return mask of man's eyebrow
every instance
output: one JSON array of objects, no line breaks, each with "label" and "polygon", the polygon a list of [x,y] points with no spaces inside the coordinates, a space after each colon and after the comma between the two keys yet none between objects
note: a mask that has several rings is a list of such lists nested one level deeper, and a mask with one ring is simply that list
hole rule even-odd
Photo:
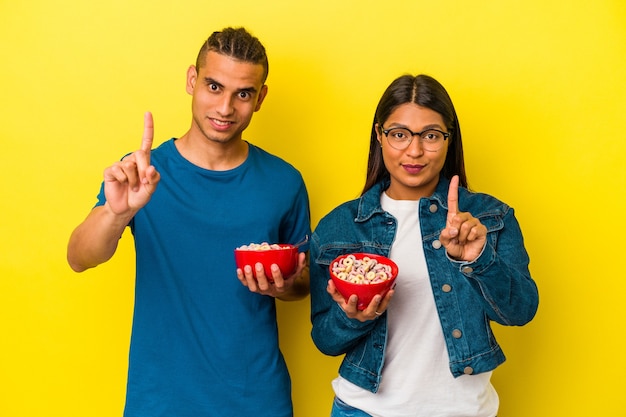
[{"label": "man's eyebrow", "polygon": [[210,77],[205,77],[204,80],[206,85],[213,84],[215,84],[221,88],[223,87],[223,85],[217,81],[213,79]]},{"label": "man's eyebrow", "polygon": [[238,92],[246,92],[253,93],[251,94],[257,93],[258,90],[255,87],[251,86],[252,87],[247,87],[238,89]]}]

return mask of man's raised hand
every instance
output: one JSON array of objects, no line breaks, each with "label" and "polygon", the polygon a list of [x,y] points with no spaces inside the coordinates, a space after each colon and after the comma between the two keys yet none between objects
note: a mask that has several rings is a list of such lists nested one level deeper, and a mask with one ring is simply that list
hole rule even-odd
[{"label": "man's raised hand", "polygon": [[150,163],[151,151],[153,141],[154,129],[152,114],[148,111],[144,116],[144,130],[140,149],[127,156],[122,160],[107,168],[104,172],[104,178],[105,194],[108,205],[115,214],[128,214],[133,215],[140,209],[147,204],[155,190],[161,176]]}]

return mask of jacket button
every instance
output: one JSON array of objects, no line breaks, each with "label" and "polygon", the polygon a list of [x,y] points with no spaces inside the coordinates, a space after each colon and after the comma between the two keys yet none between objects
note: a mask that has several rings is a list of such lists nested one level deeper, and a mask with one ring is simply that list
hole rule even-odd
[{"label": "jacket button", "polygon": [[468,266],[464,266],[462,269],[462,272],[468,274],[472,273],[473,272],[473,268]]},{"label": "jacket button", "polygon": [[450,292],[452,289],[451,285],[447,284],[444,284],[442,287],[442,291],[446,293]]},{"label": "jacket button", "polygon": [[432,247],[436,249],[442,248],[441,247],[442,245],[440,241],[438,240],[434,240],[432,243]]},{"label": "jacket button", "polygon": [[474,372],[473,368],[468,366],[469,367],[465,367],[463,371],[465,375],[470,375]]},{"label": "jacket button", "polygon": [[432,213],[436,213],[438,210],[438,206],[435,204],[431,204],[429,207],[429,211]]},{"label": "jacket button", "polygon": [[452,336],[456,339],[457,339],[461,338],[462,334],[461,330],[457,329],[454,329],[452,332]]}]

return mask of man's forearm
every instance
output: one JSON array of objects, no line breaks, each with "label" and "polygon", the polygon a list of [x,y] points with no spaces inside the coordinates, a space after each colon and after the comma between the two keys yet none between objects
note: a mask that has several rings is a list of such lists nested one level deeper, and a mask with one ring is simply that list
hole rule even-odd
[{"label": "man's forearm", "polygon": [[117,248],[119,240],[123,233],[128,223],[132,217],[121,216],[117,216],[110,211],[106,205],[94,208],[83,222],[73,231],[68,244],[67,255],[67,259],[70,266],[75,272],[80,272],[98,265],[109,260],[113,255]]}]

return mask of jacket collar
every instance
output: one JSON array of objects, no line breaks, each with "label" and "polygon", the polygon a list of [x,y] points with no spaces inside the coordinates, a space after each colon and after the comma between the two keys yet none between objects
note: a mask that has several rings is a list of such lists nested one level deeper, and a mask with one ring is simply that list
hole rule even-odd
[{"label": "jacket collar", "polygon": [[[381,194],[390,186],[390,179],[385,179],[375,184],[373,187],[360,197],[357,213],[355,220],[357,222],[363,222],[368,220],[376,214],[385,213],[381,206],[380,199]],[[447,209],[447,198],[450,181],[441,174],[434,194],[428,198],[431,201],[437,201],[439,204]]]}]

